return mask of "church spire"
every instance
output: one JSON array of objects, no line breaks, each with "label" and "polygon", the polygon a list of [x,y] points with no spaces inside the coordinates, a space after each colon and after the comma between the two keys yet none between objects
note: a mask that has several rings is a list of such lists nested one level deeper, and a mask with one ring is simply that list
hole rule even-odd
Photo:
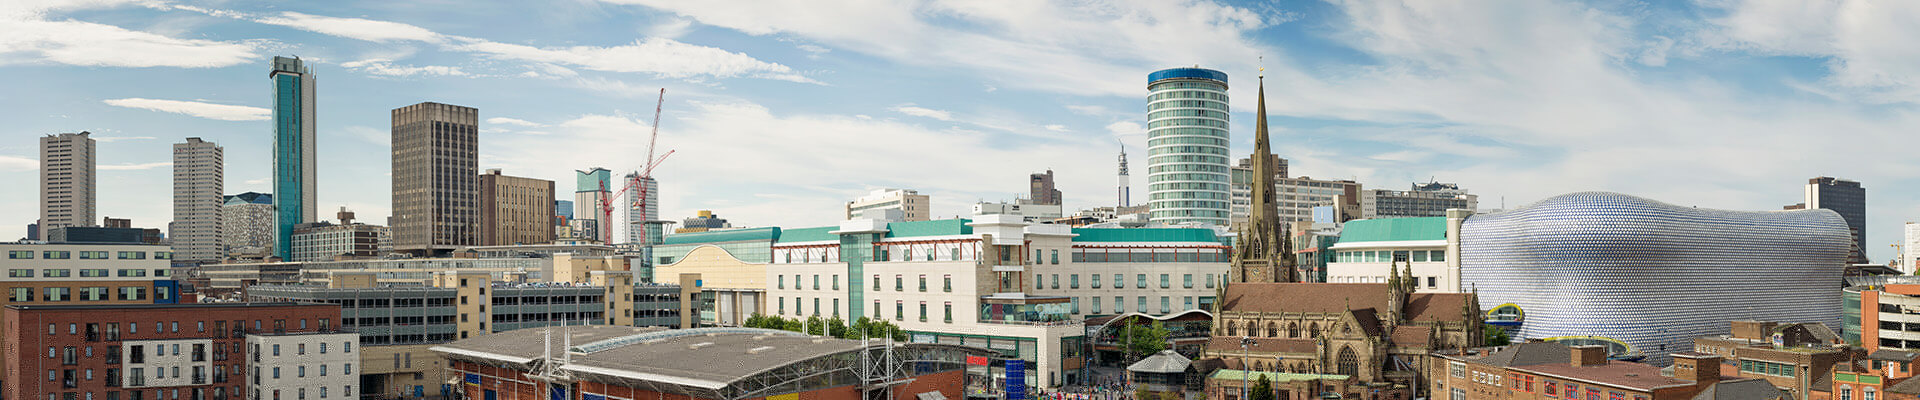
[{"label": "church spire", "polygon": [[1243,282],[1297,282],[1301,280],[1294,268],[1290,239],[1279,222],[1276,183],[1278,158],[1271,151],[1264,99],[1264,77],[1260,79],[1256,112],[1255,148],[1250,161],[1251,198],[1247,220],[1239,226],[1233,268]]}]

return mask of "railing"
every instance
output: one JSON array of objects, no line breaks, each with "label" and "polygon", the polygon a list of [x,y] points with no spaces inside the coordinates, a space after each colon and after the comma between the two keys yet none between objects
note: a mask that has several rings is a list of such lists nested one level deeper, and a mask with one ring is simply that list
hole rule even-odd
[{"label": "railing", "polygon": [[207,383],[207,377],[203,374],[193,374],[192,377],[192,384],[199,385]]},{"label": "railing", "polygon": [[127,387],[138,387],[145,386],[145,381],[144,376],[133,376],[128,379],[127,383]]}]

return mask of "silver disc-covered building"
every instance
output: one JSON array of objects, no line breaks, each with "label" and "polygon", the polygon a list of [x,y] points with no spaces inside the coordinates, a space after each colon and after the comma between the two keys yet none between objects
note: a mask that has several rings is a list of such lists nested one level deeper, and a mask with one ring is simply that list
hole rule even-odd
[{"label": "silver disc-covered building", "polygon": [[1823,323],[1838,330],[1841,317],[1840,285],[1851,238],[1846,224],[1836,212],[1821,209],[1759,212],[1718,210],[1681,206],[1611,192],[1581,192],[1557,196],[1508,211],[1472,216],[1461,227],[1461,278],[1470,290],[1478,290],[1481,308],[1505,315],[1520,315],[1515,339],[1545,339],[1607,345],[1618,355],[1646,355],[1648,362],[1665,366],[1670,353],[1690,350],[1695,337],[1725,333],[1731,320],[1754,320]]}]

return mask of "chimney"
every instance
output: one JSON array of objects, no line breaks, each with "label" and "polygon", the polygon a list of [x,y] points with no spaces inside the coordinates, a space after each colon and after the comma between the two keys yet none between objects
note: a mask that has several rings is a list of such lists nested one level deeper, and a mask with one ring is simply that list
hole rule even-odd
[{"label": "chimney", "polygon": [[1571,352],[1571,365],[1576,367],[1587,366],[1605,365],[1607,362],[1607,352],[1605,347],[1596,345],[1586,345],[1582,346],[1573,346],[1569,347]]},{"label": "chimney", "polygon": [[1683,380],[1689,380],[1695,382],[1698,387],[1704,388],[1718,382],[1720,378],[1720,369],[1721,357],[1716,355],[1684,352],[1672,354],[1674,371],[1673,378]]}]

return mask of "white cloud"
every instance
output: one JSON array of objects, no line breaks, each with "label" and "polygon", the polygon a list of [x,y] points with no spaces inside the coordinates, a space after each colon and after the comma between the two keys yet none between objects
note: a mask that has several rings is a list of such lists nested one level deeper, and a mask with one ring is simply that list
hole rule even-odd
[{"label": "white cloud", "polygon": [[99,142],[106,143],[131,140],[152,140],[156,139],[155,137],[141,136],[122,137],[108,136],[89,136],[93,139]]},{"label": "white cloud", "polygon": [[54,20],[47,19],[46,13],[65,9],[105,7],[112,6],[111,1],[58,3],[52,2],[29,2],[0,7],[0,65],[28,63],[51,63],[84,66],[125,67],[172,67],[195,68],[225,67],[252,61],[261,42],[238,42],[177,38],[110,25],[66,19]]},{"label": "white cloud", "polygon": [[831,49],[816,45],[810,44],[802,44],[795,47],[801,50],[809,53],[807,58],[817,60],[827,53],[831,52]]},{"label": "white cloud", "polygon": [[1121,137],[1142,136],[1146,134],[1145,127],[1136,122],[1124,121],[1110,123],[1105,127],[1109,133],[1116,137]]},{"label": "white cloud", "polygon": [[167,162],[161,162],[134,164],[104,165],[99,165],[98,170],[143,170],[160,168],[165,167],[171,167],[171,161]]},{"label": "white cloud", "polygon": [[376,59],[340,63],[341,66],[358,70],[375,75],[394,77],[410,77],[418,75],[433,76],[470,76],[458,67],[450,66],[424,66],[394,65],[389,62],[392,60]]},{"label": "white cloud", "polygon": [[1055,124],[1044,125],[1044,128],[1050,131],[1059,132],[1066,132],[1069,130],[1065,125]]},{"label": "white cloud", "polygon": [[250,185],[264,185],[270,183],[269,179],[265,178],[256,179],[246,180],[242,183]]},{"label": "white cloud", "polygon": [[1703,31],[1701,41],[1737,50],[1750,50],[1765,54],[1829,58],[1827,84],[1846,91],[1840,99],[1869,102],[1920,102],[1920,49],[1913,45],[1911,38],[1920,37],[1920,3],[1905,1],[1840,0],[1836,1],[1774,1],[1731,0],[1706,4],[1710,8],[1718,8],[1725,16],[1707,20],[1717,28]]},{"label": "white cloud", "polygon": [[270,119],[271,113],[269,109],[257,107],[217,104],[193,101],[135,98],[103,100],[104,103],[113,106],[183,114],[196,117],[227,121],[253,121]]},{"label": "white cloud", "polygon": [[525,127],[545,127],[547,125],[519,119],[503,117],[493,117],[485,120],[486,123],[500,125],[509,125]]},{"label": "white cloud", "polygon": [[26,171],[37,170],[39,166],[39,161],[34,158],[10,156],[0,155],[0,171]]},{"label": "white cloud", "polygon": [[438,43],[447,40],[444,36],[424,28],[408,24],[358,18],[329,17],[292,12],[282,12],[281,15],[255,18],[255,22],[289,27],[327,35],[376,42],[415,41]]},{"label": "white cloud", "polygon": [[803,83],[821,83],[804,76],[784,65],[761,61],[745,54],[712,47],[694,45],[664,38],[649,38],[626,45],[605,47],[595,46],[579,46],[546,48],[473,39],[466,39],[452,49],[481,53],[493,58],[549,64],[566,65],[590,70],[610,72],[648,73],[669,78],[693,78],[708,76],[721,78],[746,77],[780,80]]},{"label": "white cloud", "polygon": [[677,39],[685,35],[693,30],[695,22],[691,20],[682,18],[674,18],[662,23],[658,23],[645,30],[646,34],[651,37],[657,37],[673,39]]},{"label": "white cloud", "polygon": [[[1251,55],[1263,53],[1254,48],[1248,36],[1256,29],[1284,21],[1284,17],[1203,1],[1126,0],[1111,2],[873,2],[602,0],[611,3],[644,5],[717,26],[757,36],[792,34],[832,47],[874,55],[903,64],[972,70],[1001,85],[1075,94],[1137,95],[1142,71],[1193,62],[1252,64]],[[981,28],[962,30],[954,25]]]},{"label": "white cloud", "polygon": [[908,115],[929,118],[944,121],[954,121],[951,112],[920,107],[909,104],[892,108],[891,110],[897,112]]}]

